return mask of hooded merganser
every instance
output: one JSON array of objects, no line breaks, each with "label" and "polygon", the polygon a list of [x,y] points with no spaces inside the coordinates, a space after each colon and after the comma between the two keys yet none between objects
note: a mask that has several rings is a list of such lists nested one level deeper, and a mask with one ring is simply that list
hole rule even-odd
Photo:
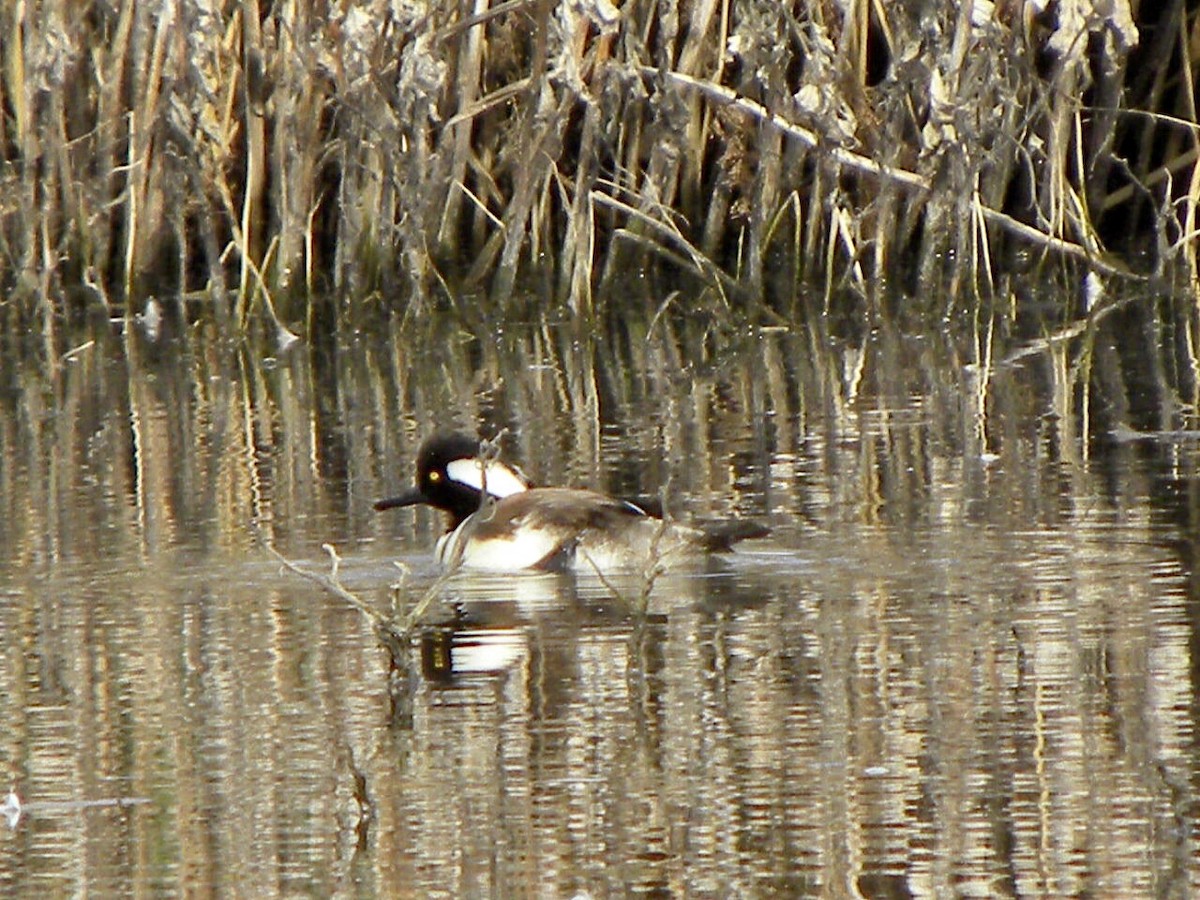
[{"label": "hooded merganser", "polygon": [[451,433],[430,436],[418,450],[416,486],[401,495],[374,503],[376,511],[425,503],[449,515],[449,530],[438,539],[436,554],[442,566],[495,571],[537,570],[599,572],[635,569],[728,550],[739,540],[767,535],[768,529],[751,522],[733,521],[709,528],[680,526],[649,515],[639,506],[589,490],[535,487],[519,470],[480,452],[480,443],[463,434]]}]

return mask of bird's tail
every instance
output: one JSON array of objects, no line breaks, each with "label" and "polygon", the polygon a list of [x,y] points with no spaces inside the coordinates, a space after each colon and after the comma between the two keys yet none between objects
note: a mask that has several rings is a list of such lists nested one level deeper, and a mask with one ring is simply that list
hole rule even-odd
[{"label": "bird's tail", "polygon": [[764,537],[770,534],[770,528],[755,521],[736,519],[711,523],[702,523],[697,526],[703,536],[702,539],[705,549],[711,552],[726,552],[732,550],[734,545],[740,541]]}]

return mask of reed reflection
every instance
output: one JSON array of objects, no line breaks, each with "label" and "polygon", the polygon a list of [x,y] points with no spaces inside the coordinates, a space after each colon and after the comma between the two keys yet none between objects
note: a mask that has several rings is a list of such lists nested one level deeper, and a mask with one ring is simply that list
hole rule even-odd
[{"label": "reed reflection", "polygon": [[[75,892],[198,891],[422,896],[505,893],[551,894],[1004,893],[1188,895],[1196,849],[1187,823],[1195,775],[1194,450],[1179,386],[1139,383],[1109,354],[1094,382],[1051,354],[980,376],[978,344],[961,334],[915,339],[892,327],[847,339],[813,328],[739,334],[668,316],[590,335],[554,319],[479,336],[444,318],[352,347],[226,348],[197,334],[165,349],[103,334],[56,368],[5,356],[0,404],[0,634],[0,763],[23,803],[74,803],[118,795],[152,800],[124,810],[44,814],[1,829],[0,884]],[[400,652],[383,648],[359,613],[283,572],[258,550],[250,525],[311,569],[328,566],[321,544],[337,545],[347,586],[389,611],[394,580],[410,603],[435,581],[430,551],[443,525],[435,514],[379,519],[369,505],[409,480],[416,447],[436,424],[502,434],[502,449],[541,483],[587,486],[623,496],[658,495],[680,519],[738,515],[768,520],[774,536],[721,571],[659,580],[644,611],[603,585],[541,577],[447,583]],[[1124,392],[1127,402],[1079,410]]]}]

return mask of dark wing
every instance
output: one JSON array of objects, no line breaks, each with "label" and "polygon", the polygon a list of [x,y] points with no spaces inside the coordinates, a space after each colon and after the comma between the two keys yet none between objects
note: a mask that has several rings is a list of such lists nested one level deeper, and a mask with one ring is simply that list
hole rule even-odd
[{"label": "dark wing", "polygon": [[509,496],[496,505],[491,521],[487,523],[488,532],[495,528],[495,533],[509,532],[522,528],[559,532],[568,540],[592,529],[619,528],[630,521],[645,518],[645,513],[636,506],[592,491],[567,488],[539,488]]}]

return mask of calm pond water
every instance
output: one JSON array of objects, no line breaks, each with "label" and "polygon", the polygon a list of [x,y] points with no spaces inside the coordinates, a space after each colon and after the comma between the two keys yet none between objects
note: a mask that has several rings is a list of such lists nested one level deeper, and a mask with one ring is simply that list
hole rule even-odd
[{"label": "calm pond water", "polygon": [[[1199,890],[1196,545],[1200,530],[1195,387],[1164,347],[1177,346],[1148,301],[1081,337],[999,364],[1026,346],[998,319],[919,338],[894,328],[837,329],[818,316],[793,329],[714,329],[697,322],[627,320],[592,336],[563,321],[535,321],[481,337],[449,316],[317,349],[302,342],[278,354],[215,341],[199,328],[158,337],[90,332],[54,363],[7,347],[0,365],[0,797],[13,790],[0,826],[0,894],[429,897],[1031,896],[1186,897]],[[677,518],[751,517],[773,532],[709,571],[659,578],[643,611],[636,578],[611,583],[544,575],[436,580],[431,548],[442,525],[429,510],[374,514],[370,502],[408,483],[416,445],[437,424],[503,434],[504,453],[542,483],[590,486],[635,499],[661,492]],[[381,614],[399,617],[433,591],[408,640],[387,650],[362,612],[274,561],[255,533],[307,570],[330,571],[323,543],[337,548],[341,584]]]}]

